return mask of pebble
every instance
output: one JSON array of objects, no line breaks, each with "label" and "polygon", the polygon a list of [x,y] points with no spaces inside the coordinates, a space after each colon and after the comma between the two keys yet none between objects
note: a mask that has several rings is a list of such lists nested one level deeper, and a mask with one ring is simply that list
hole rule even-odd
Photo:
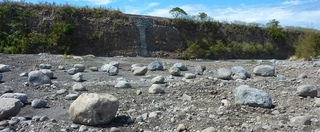
[{"label": "pebble", "polygon": [[56,94],[59,95],[65,94],[67,91],[67,89],[61,89],[57,91]]},{"label": "pebble", "polygon": [[108,132],[121,132],[121,130],[120,129],[115,127],[111,127],[110,131]]},{"label": "pebble", "polygon": [[297,126],[302,125],[311,125],[311,118],[307,116],[295,116],[297,117],[293,117],[290,119],[290,123],[293,125],[299,125]]},{"label": "pebble", "polygon": [[184,131],[187,129],[185,125],[183,124],[179,124],[177,127],[177,131],[179,132]]},{"label": "pebble", "polygon": [[320,107],[320,98],[315,98],[315,102],[314,100],[316,106],[319,107]]},{"label": "pebble", "polygon": [[209,127],[205,129],[200,132],[216,132],[217,130],[213,127]]},{"label": "pebble", "polygon": [[46,107],[47,103],[47,101],[39,99],[34,99],[31,104],[32,107],[35,108],[42,108]]},{"label": "pebble", "polygon": [[84,132],[88,130],[88,127],[84,125],[81,125],[79,128],[79,132]]},{"label": "pebble", "polygon": [[89,67],[89,70],[93,72],[97,72],[98,71],[98,67]]}]

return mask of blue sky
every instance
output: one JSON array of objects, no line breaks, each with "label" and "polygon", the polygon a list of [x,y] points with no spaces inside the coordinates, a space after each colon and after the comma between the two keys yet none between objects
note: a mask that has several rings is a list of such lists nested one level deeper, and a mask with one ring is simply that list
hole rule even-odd
[{"label": "blue sky", "polygon": [[[110,7],[114,9],[119,9],[125,13],[147,15],[165,17],[172,17],[168,11],[175,7],[179,7],[186,11],[190,15],[196,15],[200,12],[204,12],[216,20],[221,21],[227,21],[231,22],[236,20],[246,22],[254,22],[264,24],[273,19],[280,21],[280,26],[296,26],[320,29],[320,0],[248,0],[244,1],[236,0],[164,0],[160,1],[150,0],[54,0],[54,2],[58,4],[66,4],[78,6],[103,7]],[[46,1],[52,4],[53,0],[23,0],[26,2],[36,3]]]}]

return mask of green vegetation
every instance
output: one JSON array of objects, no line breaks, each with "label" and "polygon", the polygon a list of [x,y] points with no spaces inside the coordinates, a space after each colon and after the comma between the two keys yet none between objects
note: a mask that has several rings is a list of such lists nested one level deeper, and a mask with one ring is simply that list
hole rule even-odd
[{"label": "green vegetation", "polygon": [[172,9],[168,12],[171,13],[174,18],[177,18],[189,15],[182,9],[178,7],[176,7]]},{"label": "green vegetation", "polygon": [[298,41],[295,45],[295,56],[299,58],[303,58],[306,59],[310,57],[314,57],[320,55],[320,32],[312,29],[309,29],[303,34],[299,36]]}]

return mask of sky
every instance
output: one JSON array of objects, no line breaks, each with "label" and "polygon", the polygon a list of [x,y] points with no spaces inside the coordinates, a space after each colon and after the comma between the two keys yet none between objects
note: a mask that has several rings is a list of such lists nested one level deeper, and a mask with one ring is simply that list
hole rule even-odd
[{"label": "sky", "polygon": [[[229,22],[240,21],[249,23],[253,22],[258,23],[265,24],[274,18],[281,23],[279,24],[283,27],[289,26],[311,28],[320,29],[320,0],[248,0],[244,1],[236,0],[164,0],[160,1],[150,0],[54,0],[55,4],[65,4],[77,6],[102,7],[117,9],[125,13],[132,14],[146,15],[172,18],[172,16],[169,12],[172,8],[177,7],[182,9],[190,15],[197,15],[201,12],[205,13],[209,16],[218,21],[225,21]],[[53,0],[24,0],[26,2],[38,3],[41,2],[48,2],[52,4]]]}]

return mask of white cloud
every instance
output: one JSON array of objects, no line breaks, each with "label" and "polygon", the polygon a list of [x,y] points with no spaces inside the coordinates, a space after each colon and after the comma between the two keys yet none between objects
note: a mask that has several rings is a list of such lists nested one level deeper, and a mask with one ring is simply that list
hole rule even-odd
[{"label": "white cloud", "polygon": [[[282,3],[270,5],[266,5],[246,6],[242,4],[237,7],[211,7],[207,5],[201,5],[203,4],[195,5],[187,5],[177,6],[184,10],[190,15],[196,15],[200,12],[204,12],[216,20],[223,21],[235,21],[235,20],[247,22],[255,22],[264,24],[273,19],[280,21],[280,25],[285,26],[294,26],[309,27],[313,24],[314,28],[320,29],[320,23],[318,23],[320,20],[320,6],[320,1],[316,0],[304,0],[306,1],[298,0],[294,0],[292,1],[287,1]],[[166,17],[171,17],[169,10],[176,6],[171,5],[167,7],[159,9],[154,9],[153,11],[145,13],[147,15]]]},{"label": "white cloud", "polygon": [[125,6],[125,9],[124,9],[126,13],[133,14],[144,14],[142,13],[150,9],[159,5],[159,3],[153,2],[152,3],[148,3],[143,6],[144,7],[139,7]]},{"label": "white cloud", "polygon": [[115,1],[111,0],[83,0],[85,1],[93,3],[97,5],[106,5]]}]

